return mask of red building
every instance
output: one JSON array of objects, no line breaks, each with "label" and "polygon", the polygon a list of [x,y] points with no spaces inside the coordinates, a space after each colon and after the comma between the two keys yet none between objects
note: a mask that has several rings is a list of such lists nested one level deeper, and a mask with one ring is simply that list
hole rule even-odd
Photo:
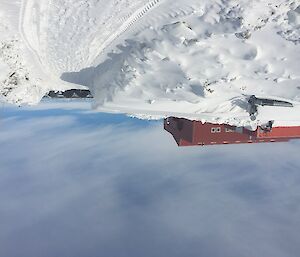
[{"label": "red building", "polygon": [[203,123],[200,121],[189,120],[182,118],[171,117],[164,120],[164,129],[173,135],[174,138],[179,146],[206,145],[231,144],[251,143],[274,142],[283,142],[288,141],[291,139],[300,139],[300,126],[288,127],[272,127],[272,123],[270,123],[265,126],[259,127],[254,131],[249,130],[243,127],[232,126],[225,124],[221,124]]}]

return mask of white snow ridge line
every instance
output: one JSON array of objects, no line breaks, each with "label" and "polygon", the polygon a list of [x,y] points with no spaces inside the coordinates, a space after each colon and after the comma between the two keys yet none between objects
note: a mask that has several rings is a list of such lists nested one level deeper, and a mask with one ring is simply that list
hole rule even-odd
[{"label": "white snow ridge line", "polygon": [[[20,9],[19,26],[19,30],[21,38],[27,48],[32,54],[33,59],[30,60],[31,64],[32,62],[36,62],[35,69],[38,69],[38,72],[41,73],[42,77],[46,77],[47,78],[51,77],[53,80],[57,80],[52,77],[50,72],[48,70],[48,67],[46,67],[45,63],[43,63],[41,56],[37,49],[36,50],[29,41],[28,36],[25,32],[26,31],[31,31],[32,27],[31,29],[28,29],[23,27],[27,25],[25,20],[26,20],[25,14],[28,7],[34,1],[30,0],[23,0]],[[46,69],[48,72],[45,72]]]},{"label": "white snow ridge line", "polygon": [[29,42],[25,32],[24,26],[25,24],[25,11],[28,5],[28,2],[31,0],[23,0],[21,6],[20,10],[19,27],[20,34],[23,41],[28,49],[29,50],[33,53],[35,57],[38,61],[41,66],[42,64],[42,62],[38,53],[31,45]]}]

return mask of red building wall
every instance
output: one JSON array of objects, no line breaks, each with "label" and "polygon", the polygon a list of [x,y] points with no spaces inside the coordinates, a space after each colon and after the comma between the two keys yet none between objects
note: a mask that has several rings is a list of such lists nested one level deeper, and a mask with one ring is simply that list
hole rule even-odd
[{"label": "red building wall", "polygon": [[229,144],[250,143],[273,142],[287,141],[290,139],[300,138],[300,126],[296,127],[276,127],[269,131],[263,131],[260,127],[255,131],[251,131],[245,128],[232,126],[225,124],[221,124],[203,123],[199,121],[193,121],[181,118],[170,117],[164,121],[164,128],[172,134],[178,145],[182,146],[199,145]]},{"label": "red building wall", "polygon": [[206,123],[202,124],[201,122],[194,122],[194,136],[193,143],[201,145],[216,144],[220,144],[239,143],[243,142],[245,143],[253,139],[254,134],[250,131],[243,128],[238,128],[227,125],[221,124],[216,124]]},{"label": "red building wall", "polygon": [[164,120],[164,128],[171,133],[178,144],[179,144],[181,139],[183,145],[184,143],[186,146],[189,142],[191,144],[193,140],[193,130],[194,122],[190,120],[180,118],[170,117],[170,118]]},{"label": "red building wall", "polygon": [[257,137],[260,138],[298,138],[300,135],[300,126],[296,126],[294,127],[275,127],[269,132],[265,132],[259,128],[257,130]]}]

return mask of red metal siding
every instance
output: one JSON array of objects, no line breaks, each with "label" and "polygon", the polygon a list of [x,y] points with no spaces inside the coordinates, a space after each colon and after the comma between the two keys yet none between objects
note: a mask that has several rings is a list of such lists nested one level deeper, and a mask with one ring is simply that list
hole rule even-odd
[{"label": "red metal siding", "polygon": [[225,124],[219,124],[205,123],[203,124],[199,121],[193,121],[185,119],[172,117],[164,120],[164,129],[172,134],[178,145],[182,146],[199,145],[229,144],[250,143],[275,142],[284,142],[290,139],[300,138],[300,126],[294,127],[274,127],[270,132],[264,131],[260,128],[255,131],[251,131],[245,128],[232,126]]},{"label": "red metal siding", "polygon": [[295,126],[297,127],[275,127],[271,129],[273,130],[269,132],[265,132],[259,128],[257,130],[257,137],[260,138],[296,138],[300,137],[300,126]]},{"label": "red metal siding", "polygon": [[185,141],[192,143],[193,131],[193,121],[188,120],[179,118],[174,118],[172,117],[164,120],[164,126],[165,130],[166,130],[172,134],[178,145],[180,145],[180,140],[182,139]]},{"label": "red metal siding", "polygon": [[183,139],[180,139],[180,141],[178,145],[181,146],[193,146],[194,144]]},{"label": "red metal siding", "polygon": [[[203,124],[201,123],[195,122],[194,133],[194,139],[193,143],[196,144],[202,145],[213,144],[226,144],[246,142],[253,139],[254,134],[251,132],[243,128],[241,128],[241,133],[237,132],[236,133],[236,128],[228,125],[220,124],[215,124],[207,123]],[[219,132],[212,133],[212,129],[216,128],[220,128],[221,131]],[[227,130],[232,130],[231,132],[226,132],[226,128]]]}]

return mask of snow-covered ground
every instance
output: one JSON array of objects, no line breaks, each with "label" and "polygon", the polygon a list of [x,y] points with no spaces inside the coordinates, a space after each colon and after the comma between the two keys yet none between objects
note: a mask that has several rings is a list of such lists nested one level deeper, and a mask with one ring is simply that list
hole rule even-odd
[{"label": "snow-covered ground", "polygon": [[[171,115],[209,121],[251,126],[271,120],[275,120],[275,125],[300,125],[300,0],[176,0],[116,0],[112,1],[94,0],[34,0],[10,1],[0,0],[0,24],[1,36],[0,65],[1,93],[8,101],[18,103],[37,103],[47,90],[85,86],[91,89],[95,97],[94,107],[100,111],[125,113],[142,118],[158,118]],[[251,121],[247,108],[247,98],[253,94],[262,97],[267,97],[291,101],[295,108],[261,107],[256,121]]]}]

